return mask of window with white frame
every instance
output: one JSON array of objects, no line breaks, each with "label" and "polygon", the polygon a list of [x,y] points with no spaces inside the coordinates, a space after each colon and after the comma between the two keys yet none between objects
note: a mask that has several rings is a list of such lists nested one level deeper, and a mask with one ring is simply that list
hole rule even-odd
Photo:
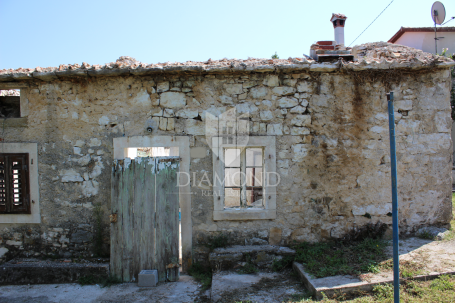
[{"label": "window with white frame", "polygon": [[276,158],[275,137],[271,136],[264,137],[254,136],[248,137],[248,141],[242,146],[236,145],[234,140],[224,137],[216,137],[212,139],[214,176],[214,186],[213,190],[214,202],[214,220],[239,220],[272,219],[276,219],[276,187],[279,182],[279,177],[276,171]]},{"label": "window with white frame", "polygon": [[38,171],[38,160],[37,143],[0,143],[0,223],[6,223],[11,224],[18,223],[40,223],[41,221],[39,202]]}]

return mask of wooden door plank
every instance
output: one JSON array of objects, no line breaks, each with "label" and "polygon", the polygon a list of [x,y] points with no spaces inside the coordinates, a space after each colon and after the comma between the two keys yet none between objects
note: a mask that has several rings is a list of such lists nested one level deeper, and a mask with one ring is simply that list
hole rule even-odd
[{"label": "wooden door plank", "polygon": [[[116,256],[117,251],[118,247],[118,236],[116,232],[116,225],[112,223],[110,225],[110,274],[116,277],[117,275],[114,269],[115,266],[118,262]],[[111,214],[115,213],[115,211],[118,211],[117,202],[117,197],[116,193],[118,189],[118,183],[116,179],[117,173],[116,175],[116,170],[117,162],[115,159],[111,169]]]},{"label": "wooden door plank", "polygon": [[179,277],[179,227],[178,222],[179,200],[177,182],[177,174],[179,163],[176,159],[171,160],[172,157],[159,157],[157,161],[156,188],[156,219],[157,223],[156,234],[156,250],[157,262],[156,266],[158,270],[160,281],[177,281]]},{"label": "wooden door plank", "polygon": [[128,265],[130,281],[135,282],[134,273],[136,266],[135,261],[136,249],[134,239],[134,224],[135,220],[134,207],[135,193],[134,188],[134,184],[136,172],[136,162],[132,158],[131,165],[131,169],[129,170],[128,183],[128,190],[129,200],[128,198],[129,206],[128,204],[129,212],[129,223],[130,229],[128,232],[128,238],[126,244],[130,249],[129,255],[127,260],[129,264]]},{"label": "wooden door plank", "polygon": [[123,247],[122,262],[123,282],[130,282],[132,277],[130,271],[131,267],[132,245],[132,216],[130,207],[134,192],[135,191],[131,190],[133,183],[134,170],[134,166],[129,158],[124,159],[123,187],[122,190],[122,201],[123,223]]},{"label": "wooden door plank", "polygon": [[139,272],[143,269],[145,269],[141,259],[141,256],[143,248],[141,244],[141,237],[144,229],[143,226],[143,191],[144,175],[145,171],[144,162],[142,158],[135,158],[134,163],[135,170],[133,184],[134,196],[133,205],[132,205],[134,217],[133,224],[133,267],[132,269],[134,280],[137,281]]},{"label": "wooden door plank", "polygon": [[110,258],[110,267],[111,275],[119,279],[122,277],[122,268],[121,264],[122,260],[122,236],[121,219],[122,215],[121,208],[121,198],[119,194],[121,192],[122,182],[122,165],[116,159],[112,165],[111,182],[111,214],[117,214],[117,221],[110,224],[111,235],[110,240],[111,238],[110,251],[111,251]]},{"label": "wooden door plank", "polygon": [[116,265],[116,269],[122,280],[123,278],[123,264],[124,242],[124,237],[123,233],[124,229],[124,223],[123,206],[125,202],[123,195],[124,190],[125,186],[125,178],[124,161],[122,161],[118,168],[119,178],[119,189],[117,194],[118,196],[118,210],[119,212],[117,225],[118,243],[119,248],[117,254],[118,264]]},{"label": "wooden door plank", "polygon": [[144,161],[144,177],[143,200],[144,201],[143,208],[143,229],[141,239],[141,259],[145,269],[154,269],[155,265],[155,224],[154,220],[155,214],[155,158],[146,158]]},{"label": "wooden door plank", "polygon": [[157,159],[156,174],[156,190],[155,194],[156,200],[156,227],[155,232],[156,240],[155,238],[156,254],[156,262],[155,266],[158,272],[158,277],[159,281],[166,281],[166,253],[165,249],[167,245],[165,241],[166,237],[166,229],[165,222],[166,212],[165,203],[166,205],[165,183],[166,181],[164,177],[165,172],[164,171]]}]

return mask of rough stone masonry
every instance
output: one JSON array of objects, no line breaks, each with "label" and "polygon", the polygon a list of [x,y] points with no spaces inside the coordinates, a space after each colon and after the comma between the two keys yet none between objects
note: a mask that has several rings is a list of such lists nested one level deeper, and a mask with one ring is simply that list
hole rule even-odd
[{"label": "rough stone masonry", "polygon": [[[104,65],[62,65],[58,68],[0,70],[0,87],[21,89],[21,117],[26,121],[17,125],[4,118],[1,139],[3,143],[33,142],[38,144],[39,191],[41,224],[4,224],[0,213],[1,257],[52,255],[67,257],[92,256],[96,233],[102,233],[103,251],[109,252],[110,177],[113,158],[113,138],[140,136],[189,136],[191,149],[203,150],[203,157],[191,158],[190,175],[199,181],[191,184],[193,252],[196,258],[204,253],[204,244],[208,237],[217,233],[229,234],[232,244],[286,244],[292,241],[322,241],[332,238],[341,238],[350,232],[368,224],[381,222],[391,226],[391,198],[389,144],[386,92],[393,91],[395,95],[395,117],[397,141],[400,229],[401,233],[410,233],[422,226],[446,226],[451,220],[451,183],[452,157],[450,91],[451,85],[450,67],[454,65],[454,61],[409,48],[385,43],[374,43],[354,47],[355,62],[318,63],[304,58],[229,60],[210,60],[203,62],[144,64],[128,57],[121,57],[117,62]],[[276,165],[281,181],[277,189],[276,219],[267,220],[213,221],[213,196],[202,194],[211,188],[199,182],[205,173],[210,181],[213,177],[212,151],[207,143],[205,133],[206,113],[219,114],[233,108],[250,116],[250,136],[276,136]],[[151,135],[146,129],[147,121],[151,121],[155,129]],[[101,231],[96,217],[101,218]]]}]

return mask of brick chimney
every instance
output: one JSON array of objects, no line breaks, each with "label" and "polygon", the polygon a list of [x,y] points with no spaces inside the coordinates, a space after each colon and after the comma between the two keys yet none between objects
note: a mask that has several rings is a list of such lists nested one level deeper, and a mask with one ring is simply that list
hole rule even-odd
[{"label": "brick chimney", "polygon": [[345,21],[347,18],[345,15],[341,14],[337,14],[333,13],[331,18],[330,20],[333,24],[334,28],[335,40],[338,45],[344,45],[344,31]]}]

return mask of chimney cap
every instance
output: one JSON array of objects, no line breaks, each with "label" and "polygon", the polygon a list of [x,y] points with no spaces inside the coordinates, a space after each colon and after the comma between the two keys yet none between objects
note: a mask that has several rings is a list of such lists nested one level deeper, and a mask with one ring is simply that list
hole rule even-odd
[{"label": "chimney cap", "polygon": [[330,20],[332,23],[333,21],[338,19],[345,20],[348,18],[343,14],[332,13],[332,16]]}]

